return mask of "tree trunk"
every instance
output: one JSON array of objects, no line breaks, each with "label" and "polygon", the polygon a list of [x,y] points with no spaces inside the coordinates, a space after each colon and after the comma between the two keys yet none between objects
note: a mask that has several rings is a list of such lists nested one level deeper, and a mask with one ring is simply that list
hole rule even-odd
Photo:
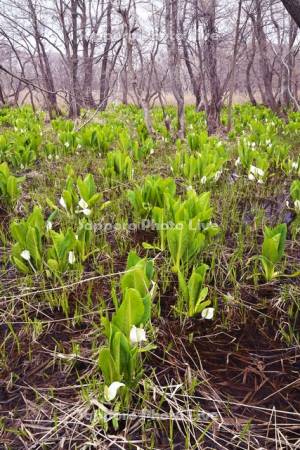
[{"label": "tree trunk", "polygon": [[238,50],[239,39],[240,29],[241,16],[242,8],[242,1],[244,0],[239,0],[238,9],[237,22],[236,27],[235,38],[233,54],[232,65],[231,83],[229,96],[228,107],[228,118],[227,129],[228,133],[231,129],[232,125],[232,111],[233,97],[235,85],[236,65],[237,64]]},{"label": "tree trunk", "polygon": [[70,101],[70,107],[69,116],[73,118],[80,116],[80,92],[78,78],[78,25],[77,18],[78,14],[77,9],[77,0],[71,0],[71,10],[72,32],[72,36],[71,43],[72,53],[70,63],[71,78]]},{"label": "tree trunk", "polygon": [[282,0],[282,2],[285,7],[294,20],[297,24],[300,29],[300,0]]},{"label": "tree trunk", "polygon": [[6,103],[3,92],[1,84],[0,85],[0,103],[2,106],[6,104]]},{"label": "tree trunk", "polygon": [[87,38],[87,32],[88,28],[87,19],[87,7],[86,2],[82,2],[81,7],[81,31],[82,39],[83,59],[84,75],[83,82],[82,97],[81,101],[84,106],[88,108],[95,108],[95,102],[93,96],[93,91],[92,87],[93,83],[93,72],[94,62],[93,60],[95,44]]},{"label": "tree trunk", "polygon": [[209,134],[214,134],[220,126],[221,102],[221,89],[220,82],[217,71],[217,40],[216,17],[216,0],[212,0],[208,6],[206,27],[205,32],[206,36],[205,47],[205,60],[210,89],[210,99],[206,108],[208,129]]},{"label": "tree trunk", "polygon": [[251,72],[253,64],[254,57],[254,55],[252,59],[251,57],[247,65],[246,72],[246,87],[247,91],[250,101],[253,106],[257,106],[257,102],[254,96],[252,89],[251,76]]},{"label": "tree trunk", "polygon": [[42,78],[42,82],[44,89],[49,91],[45,93],[45,97],[50,118],[54,117],[58,114],[60,114],[59,108],[57,102],[57,97],[55,91],[54,81],[53,77],[50,63],[49,58],[42,40],[42,37],[40,33],[37,15],[35,7],[32,2],[32,0],[28,0],[28,4],[30,13],[30,17],[32,22],[33,32],[35,40],[39,63],[39,67],[41,72]]},{"label": "tree trunk", "polygon": [[83,88],[83,102],[86,107],[91,108],[95,108],[95,101],[93,97],[93,88],[92,90],[93,82],[93,57],[89,57],[85,59],[84,67],[85,67],[84,75]]},{"label": "tree trunk", "polygon": [[184,35],[184,19],[186,15],[187,0],[184,5],[183,13],[180,22],[181,42],[183,50],[184,59],[189,75],[192,87],[193,93],[195,97],[195,105],[196,111],[200,111],[202,97],[201,94],[201,88],[200,77],[195,75],[193,69],[190,57],[190,55],[187,43],[187,36]]},{"label": "tree trunk", "polygon": [[108,74],[108,57],[111,46],[112,40],[111,42],[112,26],[112,3],[110,0],[107,7],[107,13],[106,36],[106,41],[102,60],[100,80],[100,97],[99,104],[101,110],[105,110],[107,106],[108,100],[109,85]]},{"label": "tree trunk", "polygon": [[178,123],[178,135],[179,139],[183,139],[185,135],[185,122],[184,99],[183,87],[182,86],[180,74],[180,58],[178,40],[178,0],[166,0],[166,14],[165,19],[167,34],[168,65],[170,74],[172,91],[177,103]]},{"label": "tree trunk", "polygon": [[122,102],[124,105],[128,105],[128,80],[127,67],[125,66],[123,70],[121,75],[122,87]]},{"label": "tree trunk", "polygon": [[262,78],[264,89],[264,93],[263,97],[266,104],[269,108],[276,112],[278,108],[273,92],[272,85],[273,74],[269,64],[267,39],[264,31],[264,27],[260,0],[255,0],[256,12],[256,17],[253,15],[251,15],[254,31],[255,36],[258,44],[260,64],[260,70]]},{"label": "tree trunk", "polygon": [[288,107],[295,103],[295,97],[293,93],[293,89],[292,84],[293,74],[295,67],[295,58],[293,48],[297,35],[298,28],[297,25],[291,17],[289,27],[289,40],[288,53],[283,63],[282,85],[281,96],[282,106]]}]

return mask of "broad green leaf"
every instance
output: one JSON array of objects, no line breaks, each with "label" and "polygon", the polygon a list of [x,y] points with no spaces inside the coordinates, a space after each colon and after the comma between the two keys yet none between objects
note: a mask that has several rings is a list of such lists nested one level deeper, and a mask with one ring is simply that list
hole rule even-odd
[{"label": "broad green leaf", "polygon": [[205,301],[206,298],[208,294],[208,289],[207,287],[202,289],[199,295],[199,297],[194,307],[194,314],[197,314],[202,312],[204,308],[205,308],[211,304],[210,300]]},{"label": "broad green leaf", "polygon": [[13,222],[10,226],[10,230],[13,238],[16,242],[20,243],[25,250],[26,242],[27,227],[24,222],[16,223],[18,222]]},{"label": "broad green leaf", "polygon": [[31,269],[20,259],[16,257],[11,258],[18,269],[19,270],[24,273],[29,273]]},{"label": "broad green leaf", "polygon": [[40,247],[40,240],[38,236],[38,231],[37,229],[30,226],[28,229],[26,236],[26,250],[28,250],[36,266],[36,268],[39,268],[41,262]]},{"label": "broad green leaf", "polygon": [[11,202],[13,202],[17,199],[18,195],[17,179],[13,176],[9,176],[7,180],[7,192],[9,196]]},{"label": "broad green leaf", "polygon": [[275,264],[280,260],[278,250],[280,242],[280,234],[278,234],[274,236],[269,238],[265,238],[263,244],[262,251],[262,255],[268,260],[274,264]]},{"label": "broad green leaf", "polygon": [[109,386],[113,381],[121,381],[121,376],[118,372],[114,361],[111,355],[109,348],[105,347],[100,350],[99,354],[98,363],[100,368],[103,375],[105,384]]},{"label": "broad green leaf", "polygon": [[121,278],[121,283],[122,291],[125,292],[127,288],[132,288],[137,290],[143,299],[148,292],[149,285],[150,283],[145,273],[145,269],[137,266],[130,268]]},{"label": "broad green leaf", "polygon": [[51,259],[48,259],[47,263],[51,271],[52,272],[54,273],[58,273],[59,271],[59,266],[58,262],[54,259],[50,258]]},{"label": "broad green leaf", "polygon": [[188,302],[189,300],[189,292],[187,284],[184,276],[180,270],[179,270],[177,274],[178,276],[179,287],[185,301]]},{"label": "broad green leaf", "polygon": [[133,325],[138,326],[142,323],[143,318],[145,310],[142,298],[140,294],[137,290],[131,288],[126,290],[124,294],[124,298],[117,312],[112,320],[113,324],[119,328],[125,335],[125,336],[129,336],[130,331]]}]

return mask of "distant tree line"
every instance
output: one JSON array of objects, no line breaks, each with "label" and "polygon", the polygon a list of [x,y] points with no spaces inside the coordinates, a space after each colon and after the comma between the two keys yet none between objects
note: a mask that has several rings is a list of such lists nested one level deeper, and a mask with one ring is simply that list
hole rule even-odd
[{"label": "distant tree line", "polygon": [[197,110],[206,110],[209,130],[212,134],[219,128],[221,108],[226,104],[229,112],[228,129],[231,125],[231,112],[235,94],[242,95],[254,104],[263,103],[278,113],[288,107],[299,110],[299,52],[300,0],[154,0],[146,2],[139,0],[4,0],[0,5],[0,104],[19,105],[29,101],[34,108],[42,106],[53,117],[65,110],[72,119],[78,116],[82,108],[104,110],[109,102],[117,99],[125,104],[133,102],[142,108],[149,133],[153,133],[151,109],[154,104],[162,106],[166,127],[170,126],[166,107],[168,93],[172,93],[177,105],[178,115],[177,135],[181,138],[185,133],[184,107],[187,93],[192,94]]}]

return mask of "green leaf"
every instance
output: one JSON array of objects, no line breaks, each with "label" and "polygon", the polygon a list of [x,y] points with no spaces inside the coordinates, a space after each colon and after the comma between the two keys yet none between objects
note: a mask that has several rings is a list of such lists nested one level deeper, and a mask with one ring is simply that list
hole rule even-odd
[{"label": "green leaf", "polygon": [[142,318],[141,323],[146,324],[150,321],[151,317],[152,301],[150,294],[148,294],[143,298],[144,310],[144,314]]},{"label": "green leaf", "polygon": [[91,207],[95,205],[95,204],[101,200],[101,194],[99,193],[97,193],[93,195],[88,201],[89,208],[90,207]]},{"label": "green leaf", "polygon": [[[275,227],[276,228],[271,228],[265,227],[264,236],[265,236],[265,240],[267,239],[274,238],[274,242],[277,246],[276,254],[276,260],[269,258],[273,263],[279,262],[282,257],[283,256],[285,247],[287,231],[287,225],[285,224],[280,224]],[[266,249],[266,251],[273,255],[273,248],[268,249],[270,250]],[[263,255],[268,258],[268,257],[264,252],[264,246],[263,248]]]},{"label": "green leaf", "polygon": [[38,229],[41,236],[44,234],[45,228],[45,224],[43,214],[40,208],[36,206],[35,206],[33,211],[27,220],[27,224]]},{"label": "green leaf", "polygon": [[179,287],[185,301],[188,302],[189,297],[189,293],[187,284],[184,276],[180,270],[179,270],[177,274],[178,276]]},{"label": "green leaf", "polygon": [[120,331],[116,331],[113,335],[110,346],[112,356],[115,363],[116,370],[121,374],[127,371],[129,366],[130,356],[130,346],[126,337]]},{"label": "green leaf", "polygon": [[125,292],[127,288],[132,288],[137,290],[143,299],[148,292],[149,285],[150,283],[146,276],[144,268],[143,268],[136,266],[135,267],[128,269],[128,271],[123,275],[121,279],[121,283],[122,291]]},{"label": "green leaf", "polygon": [[274,264],[276,264],[280,259],[278,250],[280,242],[280,234],[278,234],[274,236],[269,238],[265,238],[263,243],[262,252],[263,257],[268,260]]},{"label": "green leaf", "polygon": [[103,375],[105,384],[109,386],[113,381],[119,381],[121,380],[121,376],[117,369],[117,368],[113,359],[110,351],[109,348],[105,347],[101,349],[99,353],[98,364],[100,368]]},{"label": "green leaf", "polygon": [[200,293],[199,297],[194,307],[194,315],[197,314],[201,313],[203,310],[204,309],[211,304],[211,301],[209,300],[205,301],[206,298],[208,294],[208,289],[207,287],[203,289],[202,289]]},{"label": "green leaf", "polygon": [[142,260],[141,259],[137,254],[136,251],[130,251],[127,258],[127,263],[126,270],[127,270],[133,267]]},{"label": "green leaf", "polygon": [[113,324],[116,326],[128,337],[131,329],[133,325],[138,326],[141,324],[144,316],[145,310],[142,298],[139,292],[135,289],[130,288],[125,291],[124,298],[117,312],[112,320]]},{"label": "green leaf", "polygon": [[19,270],[24,273],[29,273],[30,271],[29,267],[20,259],[16,257],[13,257],[12,259],[14,264],[15,264],[18,269]]},{"label": "green leaf", "polygon": [[51,272],[56,273],[60,272],[59,271],[59,265],[57,261],[55,259],[49,258],[47,262],[48,265],[51,271]]},{"label": "green leaf", "polygon": [[189,237],[187,228],[186,224],[182,224],[182,228],[178,229],[178,228],[169,229],[167,232],[167,240],[170,253],[176,270],[179,271],[180,269],[180,264],[183,256],[188,246],[189,242]]},{"label": "green leaf", "polygon": [[62,196],[64,200],[67,207],[67,209],[69,212],[73,210],[73,198],[71,192],[67,191],[69,190],[64,190],[62,194]]},{"label": "green leaf", "polygon": [[25,223],[24,222],[16,223],[18,222],[13,222],[10,226],[10,231],[12,236],[15,241],[21,244],[21,247],[25,248],[26,244],[26,239],[27,227]]},{"label": "green leaf", "polygon": [[36,268],[39,268],[41,262],[40,247],[40,240],[37,229],[30,226],[28,229],[26,236],[26,249],[29,250],[31,256],[34,261]]},{"label": "green leaf", "polygon": [[7,192],[9,196],[11,202],[13,202],[17,199],[18,195],[17,179],[13,176],[9,176],[7,180]]}]

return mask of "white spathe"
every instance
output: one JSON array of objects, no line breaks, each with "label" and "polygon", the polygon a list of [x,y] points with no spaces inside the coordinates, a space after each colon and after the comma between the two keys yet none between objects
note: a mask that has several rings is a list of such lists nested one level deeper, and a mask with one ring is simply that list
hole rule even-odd
[{"label": "white spathe", "polygon": [[222,170],[220,170],[216,172],[215,177],[214,176],[215,181],[218,181],[222,174]]},{"label": "white spathe", "polygon": [[292,168],[296,170],[298,170],[298,162],[292,162]]},{"label": "white spathe", "polygon": [[46,226],[46,230],[48,231],[52,230],[52,222],[51,221],[47,221]]},{"label": "white spathe", "polygon": [[133,325],[130,331],[130,340],[131,344],[136,344],[147,341],[145,330],[142,328],[137,328],[137,327]]},{"label": "white spathe", "polygon": [[214,308],[210,307],[208,308],[203,309],[202,313],[201,314],[202,318],[209,320],[213,319],[214,313]]},{"label": "white spathe", "polygon": [[90,216],[92,212],[92,210],[88,208],[86,208],[82,210],[82,213],[86,216]]},{"label": "white spathe", "polygon": [[75,255],[73,251],[70,251],[68,257],[68,261],[70,265],[71,263],[71,265],[75,263],[76,260]]},{"label": "white spathe", "polygon": [[120,388],[125,386],[125,384],[120,382],[114,382],[109,386],[105,386],[104,390],[104,394],[105,400],[109,402],[115,399],[116,396]]},{"label": "white spathe", "polygon": [[24,260],[29,261],[30,261],[31,256],[29,250],[25,250],[21,252],[21,256]]},{"label": "white spathe", "polygon": [[67,208],[65,201],[63,197],[61,197],[59,201],[59,203],[64,209],[68,209]]},{"label": "white spathe", "polygon": [[85,200],[81,198],[78,204],[83,210],[88,208],[88,204]]},{"label": "white spathe", "polygon": [[251,165],[250,168],[250,173],[254,175],[255,176],[263,177],[265,173],[263,170],[255,166]]}]

